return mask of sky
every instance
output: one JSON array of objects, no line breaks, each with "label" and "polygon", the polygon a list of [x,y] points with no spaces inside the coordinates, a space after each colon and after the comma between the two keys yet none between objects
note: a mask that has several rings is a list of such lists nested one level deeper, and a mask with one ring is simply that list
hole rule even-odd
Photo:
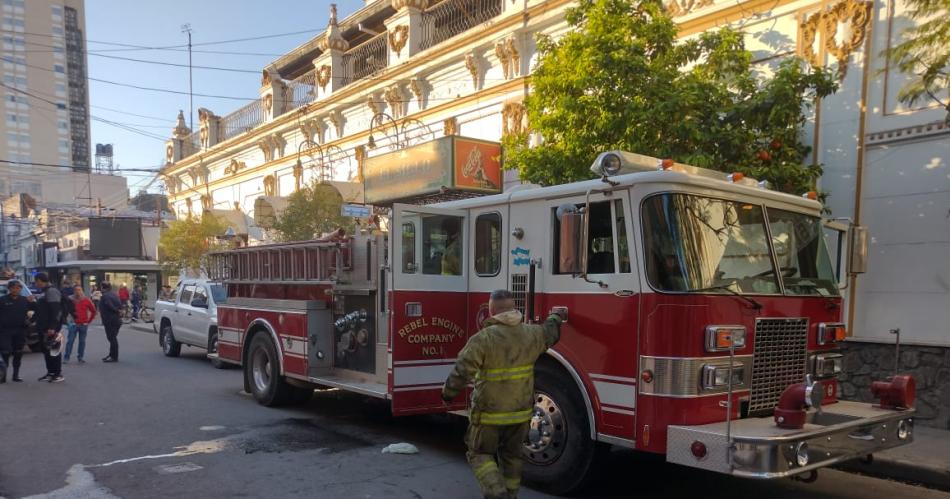
[{"label": "sky", "polygon": [[[96,81],[89,81],[91,115],[144,133],[138,133],[96,120],[91,121],[92,144],[109,143],[114,144],[114,161],[118,168],[155,169],[164,162],[164,141],[169,138],[179,109],[184,110],[187,124],[189,113],[188,53],[186,48],[126,50],[120,43],[148,47],[166,47],[187,44],[187,36],[181,32],[183,23],[192,25],[193,65],[240,69],[252,72],[236,72],[202,69],[193,69],[194,93],[247,98],[243,100],[194,97],[194,121],[201,106],[224,116],[257,97],[262,67],[326,29],[330,0],[282,0],[267,2],[256,0],[85,0],[89,78],[184,92],[179,94],[142,90]],[[128,178],[130,194],[134,196],[155,177],[152,173],[123,172]],[[363,0],[335,0],[341,20],[364,5]],[[121,57],[184,65],[180,67],[116,59],[105,56]],[[259,40],[230,43],[208,43],[229,40],[269,36]],[[158,180],[149,187],[149,192],[158,192],[159,184]],[[295,32],[305,32],[286,36],[273,36]],[[230,52],[225,54],[204,51]]]}]

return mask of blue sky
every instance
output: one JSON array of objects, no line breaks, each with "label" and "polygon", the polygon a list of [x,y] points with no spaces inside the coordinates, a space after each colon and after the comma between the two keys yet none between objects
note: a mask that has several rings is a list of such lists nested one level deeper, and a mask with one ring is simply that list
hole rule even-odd
[{"label": "blue sky", "polygon": [[[188,52],[184,49],[115,51],[126,47],[100,42],[123,43],[150,47],[182,45],[188,41],[180,29],[182,24],[191,23],[194,48],[193,64],[250,70],[255,73],[244,73],[197,69],[193,71],[194,93],[253,98],[258,94],[261,68],[326,28],[330,0],[284,0],[269,2],[257,0],[85,0],[89,77],[136,85],[188,92],[188,67],[167,66],[107,58],[97,54],[188,65]],[[183,109],[188,120],[189,96],[134,89],[90,80],[91,115],[166,138],[170,136],[178,110]],[[93,148],[96,143],[114,143],[115,163],[122,168],[156,168],[164,161],[164,142],[94,120],[91,124]],[[221,116],[250,101],[194,97],[194,108],[205,107]],[[153,174],[128,172],[129,186],[133,196],[153,178]],[[198,46],[203,43],[305,31],[309,33],[242,42]],[[336,0],[341,19],[363,6],[363,0]],[[240,54],[205,53],[196,51],[226,51]],[[149,190],[155,192],[159,184],[155,181]]]}]

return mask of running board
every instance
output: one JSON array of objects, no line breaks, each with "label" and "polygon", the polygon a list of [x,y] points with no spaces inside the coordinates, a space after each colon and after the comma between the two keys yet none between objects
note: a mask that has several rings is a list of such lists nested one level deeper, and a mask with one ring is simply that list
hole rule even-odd
[{"label": "running board", "polygon": [[205,357],[212,361],[217,360],[227,363],[235,365],[240,365],[240,363],[228,359],[222,358],[219,357],[217,353],[208,353]]},{"label": "running board", "polygon": [[356,381],[348,378],[336,376],[319,377],[309,377],[308,380],[313,383],[328,386],[377,398],[386,399],[390,398],[387,385],[382,383]]}]

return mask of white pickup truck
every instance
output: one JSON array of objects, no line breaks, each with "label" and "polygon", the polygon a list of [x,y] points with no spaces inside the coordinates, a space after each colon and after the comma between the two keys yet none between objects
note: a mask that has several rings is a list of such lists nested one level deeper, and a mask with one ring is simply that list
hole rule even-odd
[{"label": "white pickup truck", "polygon": [[[218,332],[217,325],[217,305],[226,301],[227,295],[225,286],[203,279],[182,279],[168,300],[159,299],[155,305],[155,318],[153,326],[158,334],[163,353],[170,358],[179,356],[182,344],[203,349],[210,354],[217,353]],[[228,366],[212,357],[213,366],[220,369]]]}]

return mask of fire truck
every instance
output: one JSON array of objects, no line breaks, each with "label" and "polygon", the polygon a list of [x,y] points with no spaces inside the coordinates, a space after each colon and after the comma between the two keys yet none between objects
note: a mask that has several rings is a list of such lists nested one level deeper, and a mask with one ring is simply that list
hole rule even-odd
[{"label": "fire truck", "polygon": [[216,359],[243,366],[245,390],[266,407],[308,401],[316,389],[330,387],[388,400],[394,416],[467,411],[467,396],[445,405],[439,394],[460,350],[488,317],[488,296],[493,289],[509,288],[528,322],[541,322],[551,310],[566,315],[559,342],[538,360],[535,370],[536,404],[524,450],[526,479],[560,494],[580,488],[604,450],[612,445],[665,455],[668,462],[749,478],[816,477],[819,468],[913,441],[914,378],[898,375],[873,385],[880,403],[858,403],[839,399],[840,344],[846,337],[841,284],[851,272],[860,272],[867,253],[863,228],[823,222],[821,205],[812,194],[803,197],[777,192],[752,179],[626,152],[612,151],[599,155],[591,169],[601,178],[551,187],[522,186],[500,194],[426,204],[392,204],[384,227],[336,233],[318,240],[240,248],[210,255],[211,277],[227,285],[229,300],[220,306]]}]

